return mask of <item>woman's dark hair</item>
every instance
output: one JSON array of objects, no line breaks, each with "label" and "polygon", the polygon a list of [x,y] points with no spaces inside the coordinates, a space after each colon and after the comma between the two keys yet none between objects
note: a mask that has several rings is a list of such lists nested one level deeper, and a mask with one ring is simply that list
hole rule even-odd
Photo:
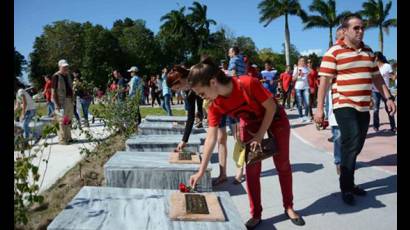
[{"label": "woman's dark hair", "polygon": [[179,82],[180,79],[184,79],[188,78],[189,70],[186,69],[180,65],[175,65],[169,72],[167,76],[167,82],[166,82],[168,87],[171,87]]},{"label": "woman's dark hair", "polygon": [[381,52],[377,51],[378,52],[374,52],[374,54],[378,61],[385,63],[389,63],[388,62],[386,58]]},{"label": "woman's dark hair", "polygon": [[199,84],[202,86],[209,86],[210,84],[210,80],[214,78],[220,83],[224,85],[228,84],[231,80],[230,77],[226,76],[224,72],[221,70],[219,68],[215,63],[210,57],[208,57],[204,59],[199,63],[193,66],[189,72],[188,78],[188,82],[191,86],[192,87],[196,86]]},{"label": "woman's dark hair", "polygon": [[51,80],[51,75],[49,74],[47,74],[45,75],[42,76],[48,79]]}]

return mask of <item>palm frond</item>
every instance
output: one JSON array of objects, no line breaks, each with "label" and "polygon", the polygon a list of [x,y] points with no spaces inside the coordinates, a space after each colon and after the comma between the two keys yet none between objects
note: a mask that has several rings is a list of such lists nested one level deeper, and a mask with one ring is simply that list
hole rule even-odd
[{"label": "palm frond", "polygon": [[331,26],[328,21],[323,18],[324,17],[318,16],[309,16],[307,20],[307,22],[304,28],[304,30],[316,27],[321,28],[327,28]]}]

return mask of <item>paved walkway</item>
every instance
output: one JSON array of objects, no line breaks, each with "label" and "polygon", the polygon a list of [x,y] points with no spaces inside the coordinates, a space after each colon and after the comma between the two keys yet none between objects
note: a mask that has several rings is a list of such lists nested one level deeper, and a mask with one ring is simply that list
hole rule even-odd
[{"label": "paved walkway", "polygon": [[[296,124],[298,119],[293,115],[297,111],[287,111],[292,124],[290,153],[293,175],[294,208],[305,217],[306,224],[302,229],[322,230],[343,230],[347,229],[352,230],[375,229],[380,230],[397,229],[397,186],[396,161],[391,162],[387,156],[397,153],[396,136],[375,136],[369,129],[369,136],[364,147],[363,156],[359,156],[359,161],[364,163],[358,167],[355,175],[356,183],[368,191],[367,197],[357,197],[357,205],[353,207],[345,205],[340,197],[338,178],[333,161],[332,144],[326,140],[330,135],[330,131],[317,131],[313,124],[301,125]],[[294,229],[299,228],[288,221],[283,213],[282,200],[277,173],[271,160],[264,160],[262,166],[261,183],[262,189],[263,223],[256,229]],[[228,183],[218,186],[213,190],[228,190],[241,215],[244,223],[250,218],[248,200],[246,192],[246,181],[240,187]],[[233,138],[229,135],[228,142],[228,176],[231,182],[235,173],[235,165],[230,154],[233,148]],[[212,177],[217,177],[219,174],[217,153],[212,156]],[[380,120],[384,123],[387,119],[382,116]],[[382,155],[380,160],[368,160],[371,159],[378,159]],[[382,125],[383,129],[388,127]]]},{"label": "paved walkway", "polygon": [[[40,177],[39,182],[43,181],[43,182],[40,188],[40,192],[47,190],[51,186],[68,171],[78,163],[85,155],[80,154],[81,148],[93,148],[95,145],[89,142],[83,133],[82,135],[78,129],[72,129],[72,138],[76,140],[75,143],[68,145],[62,145],[58,143],[58,137],[54,136],[46,140],[41,140],[37,146],[33,147],[31,154],[33,154],[35,149],[46,141],[50,145],[36,155],[38,156],[33,160],[33,164],[39,166],[39,171]],[[96,138],[103,139],[109,135],[108,131],[103,126],[99,119],[96,119],[95,123],[90,125],[90,133]],[[18,157],[19,153],[15,151],[14,158]],[[45,163],[47,159],[48,164]]]}]

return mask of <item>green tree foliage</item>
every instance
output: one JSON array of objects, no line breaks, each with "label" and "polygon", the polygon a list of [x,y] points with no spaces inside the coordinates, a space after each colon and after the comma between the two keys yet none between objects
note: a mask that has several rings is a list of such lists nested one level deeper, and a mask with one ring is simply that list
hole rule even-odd
[{"label": "green tree foliage", "polygon": [[131,19],[127,18],[123,21],[119,20],[115,22],[113,26],[112,31],[114,35],[118,41],[121,52],[122,58],[120,58],[121,62],[116,65],[120,69],[124,69],[128,68],[132,66],[137,66],[140,70],[141,74],[147,74],[152,72],[159,71],[159,65],[155,64],[159,51],[159,47],[155,41],[154,34],[151,30],[147,28],[144,20],[136,20],[132,21]]},{"label": "green tree foliage", "polygon": [[93,82],[96,86],[105,88],[105,86],[108,80],[108,75],[111,71],[112,67],[116,67],[119,65],[118,60],[121,56],[120,49],[117,41],[110,31],[99,25],[94,26],[89,22],[87,22],[82,25],[82,61],[79,67],[84,81],[89,82]]},{"label": "green tree foliage", "polygon": [[257,50],[256,46],[254,42],[251,37],[240,36],[235,39],[235,45],[238,46],[239,49],[242,54],[248,57],[249,61],[253,63],[258,62],[259,62]]},{"label": "green tree foliage", "polygon": [[392,5],[392,1],[390,0],[384,5],[382,0],[378,0],[376,3],[376,0],[369,0],[362,4],[363,10],[359,12],[364,18],[365,23],[368,28],[379,28],[379,47],[381,52],[383,53],[383,30],[387,34],[389,34],[389,27],[397,27],[397,19],[395,18],[391,19],[387,19]]},{"label": "green tree foliage", "polygon": [[38,89],[42,87],[44,82],[42,75],[55,73],[58,69],[58,61],[61,59],[66,59],[72,68],[77,68],[81,66],[82,60],[83,43],[82,42],[82,29],[80,23],[64,20],[55,22],[51,25],[46,25],[42,35],[36,38],[34,45],[34,50],[30,55],[30,71],[29,78],[33,84],[34,87]]},{"label": "green tree foliage", "polygon": [[263,48],[265,49],[261,49],[258,54],[260,60],[261,60],[260,64],[257,65],[262,67],[260,68],[263,69],[264,69],[264,64],[266,61],[270,61],[276,69],[280,72],[284,72],[284,71],[286,68],[285,55],[283,54],[274,52],[271,48]]},{"label": "green tree foliage", "polygon": [[18,78],[22,76],[22,71],[26,69],[25,68],[27,64],[27,62],[22,54],[20,54],[14,47],[14,89],[16,89],[17,85],[22,83]]},{"label": "green tree foliage", "polygon": [[315,27],[322,28],[329,28],[329,47],[333,46],[333,42],[332,29],[338,26],[343,18],[347,15],[352,13],[349,11],[345,11],[338,15],[336,12],[336,0],[326,0],[328,1],[320,0],[313,0],[312,4],[309,7],[310,11],[319,13],[319,15],[309,15],[304,22],[306,23],[304,29],[317,28]]},{"label": "green tree foliage", "polygon": [[298,0],[264,0],[257,6],[260,11],[260,23],[265,23],[264,27],[268,26],[272,21],[282,16],[285,16],[285,50],[286,64],[289,65],[290,63],[290,36],[288,18],[289,15],[296,15],[302,18],[302,20],[306,20],[307,15],[302,9],[300,5]]}]

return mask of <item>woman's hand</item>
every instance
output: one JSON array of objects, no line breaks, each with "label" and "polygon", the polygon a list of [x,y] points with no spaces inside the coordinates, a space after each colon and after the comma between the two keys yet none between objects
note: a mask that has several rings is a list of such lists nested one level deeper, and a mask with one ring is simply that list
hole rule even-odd
[{"label": "woman's hand", "polygon": [[195,188],[195,187],[200,179],[201,179],[204,173],[203,173],[200,171],[197,172],[197,173],[191,176],[189,181],[190,185],[194,190]]},{"label": "woman's hand", "polygon": [[178,145],[176,149],[174,150],[179,151],[180,151],[186,146],[186,142],[182,141],[178,144]]},{"label": "woman's hand", "polygon": [[246,143],[250,143],[251,151],[254,151],[261,146],[261,143],[264,135],[261,135],[257,133],[253,133],[249,131],[248,132],[249,134],[253,136],[253,138],[249,141]]}]

